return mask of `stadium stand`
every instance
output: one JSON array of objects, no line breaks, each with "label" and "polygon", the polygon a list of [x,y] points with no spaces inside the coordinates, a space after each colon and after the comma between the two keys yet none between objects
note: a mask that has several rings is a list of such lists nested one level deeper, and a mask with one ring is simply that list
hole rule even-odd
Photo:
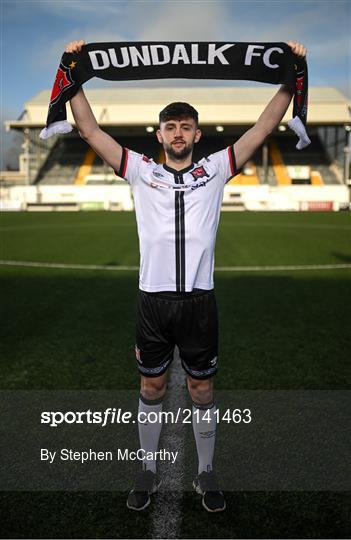
[{"label": "stadium stand", "polygon": [[[270,155],[273,163],[277,160],[281,160],[282,164],[286,167],[309,167],[310,171],[314,171],[318,172],[320,177],[323,184],[340,184],[340,179],[331,168],[332,162],[326,153],[318,134],[310,134],[311,144],[300,153],[297,153],[295,149],[295,139],[290,134],[286,136],[273,136],[270,141],[271,149]],[[287,169],[288,180],[287,184],[306,184],[311,183],[311,175],[308,180],[302,179],[292,177]],[[276,175],[278,184],[281,183]]]},{"label": "stadium stand", "polygon": [[[331,167],[332,163],[324,150],[318,135],[311,136],[311,144],[305,151],[298,154],[295,148],[295,136],[272,136],[269,141],[268,185],[313,184],[319,185],[328,184],[341,184],[340,178]],[[35,184],[73,184],[82,185],[86,183],[86,178],[91,177],[89,184],[114,183],[111,178],[111,169],[76,135],[59,138],[49,156],[36,177]],[[261,151],[258,151],[249,163],[245,165],[241,173],[230,182],[236,185],[254,185],[266,183]],[[142,152],[160,162],[160,149],[158,143],[147,138],[124,138],[112,133],[124,145],[136,151]],[[228,140],[208,138],[195,153],[196,160],[226,146]],[[294,177],[294,171],[308,168],[308,177]]]},{"label": "stadium stand", "polygon": [[68,135],[59,138],[54,146],[51,150],[46,161],[39,170],[34,182],[36,184],[69,184],[73,183],[79,169],[83,162],[87,149],[86,143],[76,135]]},{"label": "stadium stand", "polygon": [[[87,96],[100,126],[124,146],[146,155],[159,162],[164,162],[163,150],[155,136],[159,111],[170,101],[186,101],[192,103],[199,112],[203,137],[194,149],[194,161],[198,160],[233,143],[256,122],[264,108],[277,90],[273,86],[266,88],[258,87],[160,88],[123,88],[85,89]],[[226,190],[230,192],[231,203],[223,203],[232,209],[240,209],[245,207],[240,189],[267,187],[272,189],[306,185],[311,187],[344,186],[349,183],[350,143],[350,102],[334,88],[313,88],[309,90],[308,132],[312,143],[302,151],[295,150],[297,138],[285,125],[292,115],[291,105],[277,130],[268,137],[265,143],[244,166],[238,175],[227,183]],[[16,185],[24,184],[37,187],[54,186],[75,186],[83,188],[89,186],[121,186],[126,184],[89,147],[79,136],[76,130],[69,134],[44,141],[39,139],[39,132],[45,123],[50,91],[43,91],[27,103],[19,119],[7,122],[7,128],[16,130],[23,134],[23,151],[20,157]],[[15,185],[14,174],[6,176],[5,170],[1,175],[1,182],[7,186]],[[74,123],[68,106],[68,122]]]}]

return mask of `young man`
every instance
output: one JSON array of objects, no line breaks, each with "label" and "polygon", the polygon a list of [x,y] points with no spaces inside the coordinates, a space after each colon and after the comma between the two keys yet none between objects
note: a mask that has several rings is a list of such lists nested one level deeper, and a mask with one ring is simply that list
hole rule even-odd
[{"label": "young man", "polygon": [[[148,158],[120,146],[114,139],[99,128],[82,89],[71,99],[71,108],[80,135],[118,174],[129,182],[133,191],[140,246],[140,273],[136,336],[136,356],[141,379],[139,413],[160,412],[166,390],[167,370],[172,360],[175,344],[179,350],[180,359],[187,376],[187,385],[193,404],[193,427],[199,461],[198,474],[193,484],[196,491],[202,495],[202,504],[210,513],[225,510],[225,499],[216,482],[212,468],[216,428],[215,406],[213,399],[213,377],[217,370],[217,356],[218,334],[216,303],[213,288],[214,251],[216,234],[225,183],[238,172],[281,121],[293,96],[293,90],[282,85],[254,125],[233,145],[194,164],[192,160],[193,147],[201,138],[197,112],[190,104],[173,102],[161,111],[159,128],[156,134],[165,151],[166,163],[160,166]],[[150,495],[158,489],[155,461],[145,461],[134,490],[129,493],[127,507],[141,511],[150,504]],[[162,423],[139,423],[140,446],[147,452],[157,452]],[[287,42],[293,52],[302,57],[306,56],[305,46],[294,42]],[[66,46],[66,52],[79,52],[85,41],[75,41]]]}]

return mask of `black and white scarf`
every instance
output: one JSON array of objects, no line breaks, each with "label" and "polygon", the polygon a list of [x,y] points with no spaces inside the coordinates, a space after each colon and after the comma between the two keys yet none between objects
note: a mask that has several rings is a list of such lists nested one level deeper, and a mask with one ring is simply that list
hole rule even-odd
[{"label": "black and white scarf", "polygon": [[72,127],[66,120],[66,102],[71,99],[84,83],[94,77],[110,80],[133,80],[175,78],[198,79],[249,80],[274,84],[286,84],[294,91],[293,118],[287,123],[299,138],[296,148],[301,149],[310,144],[306,129],[308,94],[308,75],[306,60],[293,54],[290,48],[286,43],[198,42],[108,42],[86,44],[79,53],[63,53],[51,94],[46,126],[40,133],[41,139],[46,139],[55,134],[71,132]]}]

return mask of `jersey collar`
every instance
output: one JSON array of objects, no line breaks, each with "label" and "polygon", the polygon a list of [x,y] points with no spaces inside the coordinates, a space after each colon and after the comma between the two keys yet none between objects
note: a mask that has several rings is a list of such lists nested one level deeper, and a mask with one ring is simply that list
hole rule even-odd
[{"label": "jersey collar", "polygon": [[181,175],[189,171],[194,167],[194,163],[191,163],[189,166],[180,170],[177,170],[165,164],[163,164],[163,168],[174,175]]}]

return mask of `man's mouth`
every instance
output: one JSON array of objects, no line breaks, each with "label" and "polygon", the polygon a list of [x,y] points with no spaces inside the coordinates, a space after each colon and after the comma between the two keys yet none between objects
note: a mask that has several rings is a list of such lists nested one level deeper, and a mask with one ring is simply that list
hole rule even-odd
[{"label": "man's mouth", "polygon": [[183,141],[177,141],[173,143],[171,143],[175,146],[180,146],[185,144],[185,142]]}]

